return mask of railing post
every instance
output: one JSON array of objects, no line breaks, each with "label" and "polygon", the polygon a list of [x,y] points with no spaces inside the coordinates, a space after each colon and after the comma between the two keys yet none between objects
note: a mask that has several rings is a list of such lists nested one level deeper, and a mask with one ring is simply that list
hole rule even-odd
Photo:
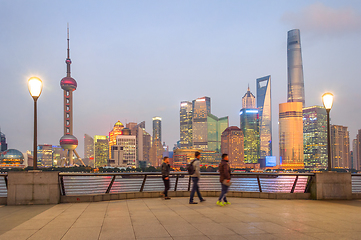
[{"label": "railing post", "polygon": [[257,175],[257,179],[259,188],[259,192],[262,193],[262,190],[260,180],[259,175]]},{"label": "railing post", "polygon": [[144,188],[147,176],[148,175],[144,175],[144,177],[140,190],[140,192],[142,192]]},{"label": "railing post", "polygon": [[6,176],[8,175],[4,176],[4,180],[6,185],[7,190],[8,188],[8,176]]},{"label": "railing post", "polygon": [[106,193],[109,193],[115,180],[116,176],[117,175],[114,175],[106,191]]},{"label": "railing post", "polygon": [[63,176],[59,176],[60,178],[60,183],[63,197],[64,196],[66,195],[65,190]]},{"label": "railing post", "polygon": [[191,176],[189,176],[188,187],[188,191],[190,191],[191,180]]},{"label": "railing post", "polygon": [[309,189],[312,183],[313,177],[314,176],[309,176],[308,179],[307,185],[306,185],[304,193],[308,193],[309,191]]},{"label": "railing post", "polygon": [[177,191],[177,187],[179,178],[179,174],[176,175],[176,180],[175,184],[174,191]]},{"label": "railing post", "polygon": [[291,193],[294,193],[294,190],[296,186],[298,179],[298,175],[297,175],[293,184],[291,191]]}]

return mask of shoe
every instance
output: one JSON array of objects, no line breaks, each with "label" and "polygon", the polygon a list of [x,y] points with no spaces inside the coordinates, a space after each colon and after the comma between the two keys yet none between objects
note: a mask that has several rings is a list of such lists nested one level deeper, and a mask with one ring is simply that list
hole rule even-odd
[{"label": "shoe", "polygon": [[199,204],[196,202],[189,202],[189,204]]},{"label": "shoe", "polygon": [[230,205],[231,203],[227,201],[227,202],[222,203],[225,205]]},{"label": "shoe", "polygon": [[217,203],[216,204],[223,207],[224,205],[221,201],[217,201]]},{"label": "shoe", "polygon": [[160,193],[160,197],[165,197],[165,194],[164,193]]},{"label": "shoe", "polygon": [[163,199],[167,200],[172,199],[170,197],[166,197]]},{"label": "shoe", "polygon": [[199,201],[202,202],[203,202],[207,200],[203,199],[201,200]]}]

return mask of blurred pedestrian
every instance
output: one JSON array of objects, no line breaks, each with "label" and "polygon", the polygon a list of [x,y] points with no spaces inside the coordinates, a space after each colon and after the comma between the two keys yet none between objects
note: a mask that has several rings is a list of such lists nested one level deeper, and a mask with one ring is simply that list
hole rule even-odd
[{"label": "blurred pedestrian", "polygon": [[163,194],[165,200],[168,200],[172,198],[168,197],[168,191],[170,187],[170,179],[169,181],[170,169],[169,159],[168,157],[164,157],[163,162],[161,166],[162,173],[162,177],[164,184],[165,188]]},{"label": "blurred pedestrian", "polygon": [[[226,195],[227,194],[230,184],[231,186],[231,170],[229,164],[229,159],[228,154],[222,154],[222,158],[221,162],[219,166],[220,180],[222,189],[221,194],[216,204],[220,206],[223,206],[231,203],[227,201]],[[222,201],[223,199],[223,203]]]},{"label": "blurred pedestrian", "polygon": [[194,169],[194,174],[191,175],[191,178],[193,183],[192,190],[191,189],[189,204],[197,204],[197,202],[194,202],[193,199],[196,191],[201,203],[205,201],[204,197],[203,199],[200,192],[198,184],[200,177],[200,161],[201,153],[197,151],[196,153],[195,151],[195,158],[191,163]]}]

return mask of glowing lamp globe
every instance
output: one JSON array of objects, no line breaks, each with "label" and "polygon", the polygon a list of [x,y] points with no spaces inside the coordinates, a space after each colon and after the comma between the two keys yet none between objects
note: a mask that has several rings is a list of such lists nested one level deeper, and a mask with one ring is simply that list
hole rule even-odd
[{"label": "glowing lamp globe", "polygon": [[43,85],[41,80],[39,78],[35,77],[31,77],[28,81],[28,88],[30,95],[34,98],[32,99],[37,100],[41,94]]},{"label": "glowing lamp globe", "polygon": [[72,91],[76,90],[77,86],[77,82],[71,77],[65,77],[61,80],[60,84],[62,89],[68,91]]},{"label": "glowing lamp globe", "polygon": [[333,103],[334,97],[332,93],[326,93],[322,95],[322,98],[323,104],[326,110],[329,110],[327,111],[331,110],[331,109],[333,105]]},{"label": "glowing lamp globe", "polygon": [[78,144],[78,141],[76,137],[72,135],[64,135],[60,140],[60,144],[63,149],[71,150],[75,150]]}]

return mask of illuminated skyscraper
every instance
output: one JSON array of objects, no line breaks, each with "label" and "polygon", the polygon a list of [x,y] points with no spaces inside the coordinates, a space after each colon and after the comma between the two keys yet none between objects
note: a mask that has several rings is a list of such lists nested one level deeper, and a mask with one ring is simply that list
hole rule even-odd
[{"label": "illuminated skyscraper", "polygon": [[303,121],[302,102],[288,102],[286,103],[279,104],[279,143],[280,153],[281,165],[283,169],[301,169],[304,167],[303,134]]},{"label": "illuminated skyscraper", "polygon": [[248,89],[246,93],[242,98],[242,108],[256,108],[255,97],[251,92],[249,87],[248,85]]},{"label": "illuminated skyscraper", "polygon": [[60,140],[60,144],[63,149],[67,151],[67,156],[66,163],[71,166],[74,164],[73,153],[77,156],[78,160],[81,159],[75,150],[78,144],[78,140],[73,134],[73,91],[75,91],[77,87],[77,82],[71,76],[70,66],[72,62],[70,58],[69,37],[69,27],[68,32],[67,43],[68,43],[66,64],[67,66],[67,76],[62,79],[60,83],[61,87],[64,91],[63,90],[64,98],[64,136]]},{"label": "illuminated skyscraper", "polygon": [[53,167],[53,149],[52,145],[46,144],[42,144],[44,145],[38,145],[37,148],[37,152],[38,156],[37,161],[38,166],[45,167]]},{"label": "illuminated skyscraper", "polygon": [[0,152],[3,151],[7,150],[7,146],[5,134],[3,134],[0,130]]},{"label": "illuminated skyscraper", "polygon": [[305,169],[310,170],[316,170],[327,169],[328,158],[327,143],[327,116],[325,108],[320,106],[313,106],[311,107],[303,108],[303,132],[304,154],[304,164]]},{"label": "illuminated skyscraper", "polygon": [[231,126],[224,130],[221,136],[221,153],[225,153],[229,155],[229,163],[231,168],[242,168],[245,166],[244,163],[244,143],[243,134],[241,129],[235,126]]},{"label": "illuminated skyscraper", "polygon": [[244,139],[244,163],[254,163],[252,164],[258,163],[260,156],[260,149],[259,116],[259,112],[257,108],[242,108],[240,111],[240,124]]},{"label": "illuminated skyscraper", "polygon": [[123,163],[125,163],[127,167],[136,167],[138,166],[138,162],[136,158],[136,136],[126,135],[118,135],[116,139],[118,143],[115,145],[121,149],[122,149],[123,153],[122,155]]},{"label": "illuminated skyscraper", "polygon": [[210,99],[209,97],[202,97],[192,101],[193,111],[192,126],[192,130],[193,148],[198,149],[206,150],[207,149],[208,141],[208,130],[207,117],[211,110]]},{"label": "illuminated skyscraper", "polygon": [[332,164],[332,168],[338,168],[349,169],[351,164],[350,163],[350,155],[349,136],[348,127],[343,126],[339,125],[331,125],[331,148]]},{"label": "illuminated skyscraper", "polygon": [[153,144],[156,140],[160,140],[158,141],[162,142],[161,133],[161,124],[162,118],[160,117],[154,117],[152,118],[153,122]]},{"label": "illuminated skyscraper", "polygon": [[97,135],[95,135],[93,139],[94,139],[94,167],[103,167],[107,165],[109,157],[109,144],[107,136]]},{"label": "illuminated skyscraper", "polygon": [[88,134],[84,134],[84,157],[83,162],[84,160],[85,165],[90,166],[94,166],[94,139],[90,136]]},{"label": "illuminated skyscraper", "polygon": [[124,129],[124,125],[118,120],[114,125],[113,129],[109,132],[109,156],[111,156],[111,146],[116,145],[116,137],[123,134],[122,130]]},{"label": "illuminated skyscraper", "polygon": [[229,125],[228,116],[226,117],[219,118],[215,116],[210,113],[208,113],[207,118],[207,130],[208,134],[207,139],[207,151],[209,151],[220,152],[221,148],[221,137],[222,133]]},{"label": "illuminated skyscraper", "polygon": [[271,91],[271,76],[265,76],[257,79],[257,108],[259,109],[259,113],[260,141],[260,158],[264,158],[267,156],[272,156],[272,124]]},{"label": "illuminated skyscraper", "polygon": [[353,155],[352,160],[352,168],[356,170],[359,170],[359,166],[358,153],[357,138],[355,139],[353,139],[352,144]]},{"label": "illuminated skyscraper", "polygon": [[180,142],[181,148],[190,148],[192,145],[192,117],[193,113],[192,108],[192,103],[187,101],[183,101],[180,105]]},{"label": "illuminated skyscraper", "polygon": [[300,34],[300,29],[294,29],[289,31],[288,30],[287,47],[287,55],[288,77],[288,102],[300,102],[305,106],[304,82],[303,69],[301,49]]}]

